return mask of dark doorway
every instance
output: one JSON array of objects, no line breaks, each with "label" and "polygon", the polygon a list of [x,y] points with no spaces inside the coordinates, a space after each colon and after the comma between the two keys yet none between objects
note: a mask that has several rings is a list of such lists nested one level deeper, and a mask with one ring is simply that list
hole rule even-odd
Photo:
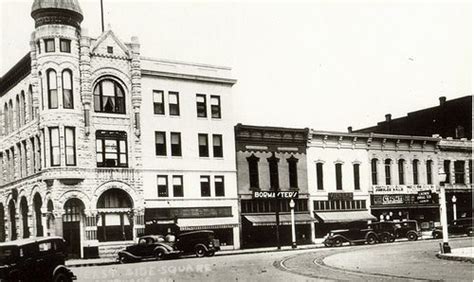
[{"label": "dark doorway", "polygon": [[36,236],[41,237],[39,236],[43,236],[42,214],[41,210],[42,204],[41,196],[37,193],[36,193],[33,200],[34,204],[35,223],[36,231]]},{"label": "dark doorway", "polygon": [[63,222],[63,236],[66,242],[66,249],[68,256],[68,258],[80,258],[80,247],[81,249],[80,242],[81,238],[80,237],[80,222]]},{"label": "dark doorway", "polygon": [[17,235],[16,218],[16,211],[15,204],[13,200],[11,200],[9,204],[9,211],[10,229],[10,238],[12,241],[17,239]]},{"label": "dark doorway", "polygon": [[28,205],[27,201],[25,197],[22,197],[20,202],[21,218],[22,224],[23,238],[29,238],[30,235],[28,223]]},{"label": "dark doorway", "polygon": [[0,242],[5,242],[5,220],[4,216],[5,216],[4,212],[4,208],[3,204],[0,203]]}]

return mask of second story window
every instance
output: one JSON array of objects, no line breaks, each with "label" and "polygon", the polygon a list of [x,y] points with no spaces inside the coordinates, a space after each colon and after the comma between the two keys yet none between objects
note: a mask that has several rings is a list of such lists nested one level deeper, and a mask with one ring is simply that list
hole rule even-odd
[{"label": "second story window", "polygon": [[183,176],[173,176],[173,196],[176,197],[183,197],[184,193],[183,192]]},{"label": "second story window", "polygon": [[335,164],[336,180],[336,190],[341,190],[343,189],[342,180],[342,165],[341,163],[337,163]]},{"label": "second story window", "polygon": [[450,160],[444,160],[443,165],[444,170],[446,175],[446,179],[444,183],[449,183],[447,184],[451,183],[451,179],[450,164]]},{"label": "second story window", "polygon": [[181,145],[181,134],[176,132],[171,132],[171,155],[174,156],[182,156]]},{"label": "second story window", "polygon": [[463,161],[455,161],[454,164],[454,168],[455,184],[464,184],[465,182],[465,162]]},{"label": "second story window", "polygon": [[118,131],[96,131],[96,149],[97,167],[127,167],[128,165],[127,135],[126,132]]},{"label": "second story window", "polygon": [[374,159],[371,160],[371,171],[372,185],[376,185],[378,184],[377,175],[377,166],[378,160],[374,158]]},{"label": "second story window", "polygon": [[211,98],[211,117],[214,118],[221,118],[221,104],[220,97],[218,96],[213,96],[213,95],[209,98]]},{"label": "second story window", "polygon": [[199,149],[199,156],[202,157],[209,157],[209,150],[208,139],[208,135],[206,134],[200,134],[198,135]]},{"label": "second story window", "polygon": [[168,197],[168,180],[167,176],[162,175],[158,175],[160,176],[157,176],[157,187],[158,197]]},{"label": "second story window", "polygon": [[164,115],[165,114],[164,99],[164,95],[163,91],[154,90],[153,93],[153,98],[154,114]]},{"label": "second story window", "polygon": [[224,197],[225,195],[224,180],[224,176],[215,176],[214,178],[215,192],[215,196],[218,197]]},{"label": "second story window", "polygon": [[72,109],[74,108],[73,95],[73,91],[72,74],[70,70],[65,70],[62,72],[62,76],[63,96],[63,108],[68,109]]},{"label": "second story window", "polygon": [[289,171],[289,187],[292,188],[298,188],[298,171],[297,169],[298,159],[293,156],[292,156],[288,159],[287,159]]},{"label": "second story window", "polygon": [[202,94],[196,94],[196,103],[197,113],[197,117],[207,117],[207,110],[206,95]]},{"label": "second story window", "polygon": [[386,159],[385,162],[385,184],[387,185],[391,185],[391,159]]},{"label": "second story window", "polygon": [[357,164],[353,164],[354,184],[354,190],[360,190],[360,164],[356,163]]},{"label": "second story window", "polygon": [[317,190],[324,190],[323,179],[323,163],[317,163],[316,166]]},{"label": "second story window", "polygon": [[208,176],[202,176],[200,177],[201,195],[203,197],[209,197],[211,196],[210,191],[210,177]]},{"label": "second story window", "polygon": [[76,156],[75,135],[75,128],[71,127],[65,127],[65,149],[66,155],[65,153],[66,159],[66,165],[69,166],[75,166],[76,164]]},{"label": "second story window", "polygon": [[51,109],[57,109],[58,107],[58,99],[57,86],[57,82],[56,71],[52,70],[48,70],[47,72],[47,76],[48,96],[48,108]]},{"label": "second story window", "polygon": [[259,158],[252,154],[251,156],[247,158],[249,170],[249,182],[250,188],[260,188],[259,183],[259,173],[258,166]]},{"label": "second story window", "polygon": [[71,40],[64,39],[60,39],[60,52],[71,53]]},{"label": "second story window", "polygon": [[273,157],[268,158],[267,160],[269,164],[270,182],[270,186],[271,190],[279,190],[279,178],[278,165],[279,159],[275,157],[274,153],[272,156]]},{"label": "second story window", "polygon": [[222,158],[223,156],[223,148],[222,139],[222,135],[217,134],[213,134],[213,156]]},{"label": "second story window", "polygon": [[166,144],[166,134],[165,132],[157,131],[155,133],[155,152],[156,156],[165,156],[167,155]]},{"label": "second story window", "polygon": [[427,160],[426,163],[426,168],[427,184],[433,184],[432,175],[432,167],[433,161],[431,160]]},{"label": "second story window", "polygon": [[50,38],[52,39],[46,39],[44,40],[45,48],[45,52],[47,53],[51,52],[55,52],[55,42],[54,38]]},{"label": "second story window", "polygon": [[398,169],[399,183],[400,185],[404,185],[405,183],[405,161],[403,159],[399,159],[398,162]]},{"label": "second story window", "polygon": [[121,86],[115,80],[106,79],[101,81],[95,86],[94,93],[94,106],[95,112],[116,113],[125,114],[125,95],[123,90]]},{"label": "second story window", "polygon": [[412,163],[413,180],[413,184],[417,185],[418,183],[419,185],[419,170],[418,172],[419,167],[418,166],[419,162],[416,158]]},{"label": "second story window", "polygon": [[57,127],[51,127],[50,129],[49,127],[50,139],[50,152],[51,166],[59,166],[60,164],[60,153],[59,128]]},{"label": "second story window", "polygon": [[168,95],[169,111],[169,115],[172,116],[179,116],[180,114],[179,97],[179,93],[177,92],[169,92]]}]

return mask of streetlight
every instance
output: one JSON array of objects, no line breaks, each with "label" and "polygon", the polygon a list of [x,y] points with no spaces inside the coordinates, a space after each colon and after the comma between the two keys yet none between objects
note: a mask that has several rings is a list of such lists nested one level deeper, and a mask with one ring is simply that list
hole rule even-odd
[{"label": "streetlight", "polygon": [[452,200],[451,198],[453,205],[453,219],[456,220],[457,218],[457,212],[456,203],[457,199],[455,195],[453,195]]},{"label": "streetlight", "polygon": [[451,253],[451,249],[449,245],[448,239],[447,218],[446,201],[445,188],[446,174],[443,167],[440,167],[438,172],[438,176],[440,184],[440,192],[439,196],[440,208],[440,217],[442,228],[443,241],[441,249],[442,253]]},{"label": "streetlight", "polygon": [[291,222],[292,240],[292,247],[293,249],[297,247],[296,242],[295,225],[295,218],[294,213],[295,203],[293,199],[291,199],[289,204],[291,211]]}]

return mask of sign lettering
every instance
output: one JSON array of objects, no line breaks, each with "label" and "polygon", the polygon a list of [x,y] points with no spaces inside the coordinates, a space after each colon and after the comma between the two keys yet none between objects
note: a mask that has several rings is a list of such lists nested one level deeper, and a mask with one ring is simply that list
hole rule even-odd
[{"label": "sign lettering", "polygon": [[271,191],[254,191],[253,194],[253,198],[258,199],[272,199],[276,198],[287,199],[294,199],[298,198],[298,191],[277,191],[279,192]]}]

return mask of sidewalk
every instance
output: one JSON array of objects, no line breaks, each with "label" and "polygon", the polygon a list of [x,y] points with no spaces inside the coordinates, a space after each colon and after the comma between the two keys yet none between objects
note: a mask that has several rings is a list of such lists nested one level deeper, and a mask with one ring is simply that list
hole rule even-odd
[{"label": "sidewalk", "polygon": [[439,253],[437,255],[438,258],[442,259],[451,260],[464,261],[474,263],[474,247],[467,247],[465,248],[461,248],[453,249],[452,248],[451,253],[447,254]]}]

